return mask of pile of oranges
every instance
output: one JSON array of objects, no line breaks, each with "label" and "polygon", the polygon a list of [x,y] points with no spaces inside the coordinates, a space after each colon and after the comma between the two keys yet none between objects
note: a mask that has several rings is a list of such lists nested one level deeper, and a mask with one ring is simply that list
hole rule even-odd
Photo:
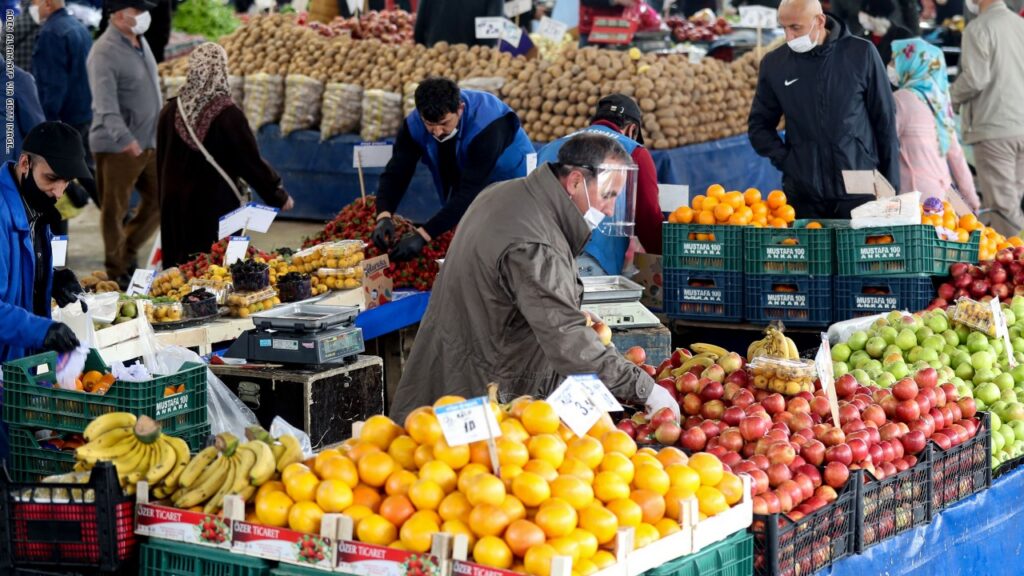
[{"label": "pile of oranges", "polygon": [[722,513],[742,499],[742,481],[711,454],[698,453],[688,457],[677,448],[639,448],[625,432],[616,429],[607,413],[584,437],[577,437],[561,423],[550,403],[523,397],[504,407],[492,404],[502,432],[495,442],[500,471],[494,475],[486,441],[453,448],[447,444],[433,409],[464,399],[447,395],[432,406],[414,410],[401,427],[383,415],[368,419],[358,435],[338,448],[325,450],[309,461],[288,466],[279,481],[260,487],[250,521],[316,533],[323,513],[344,513],[355,521],[355,537],[362,542],[422,553],[430,549],[432,533],[443,532],[467,537],[474,562],[538,576],[548,576],[554,556],[571,556],[574,574],[585,576],[615,563],[612,548],[618,527],[634,527],[636,549],[680,530],[681,501],[696,496],[701,518]]},{"label": "pile of oranges", "polygon": [[979,248],[979,261],[990,261],[994,259],[998,251],[1007,248],[1024,246],[1024,240],[1017,236],[1013,236],[1008,238],[998,233],[995,229],[982,224],[974,214],[968,213],[958,217],[952,205],[944,200],[942,214],[928,214],[922,205],[921,212],[922,224],[945,228],[956,233],[957,241],[965,243],[969,241],[971,233],[975,231],[981,231],[981,238]]},{"label": "pile of oranges", "polygon": [[720,184],[714,184],[708,187],[705,195],[698,195],[693,198],[690,206],[680,206],[669,215],[669,223],[712,225],[747,225],[758,227],[786,228],[795,221],[795,209],[788,205],[786,195],[780,190],[771,191],[765,199],[757,188],[749,188],[745,192],[727,191]]},{"label": "pile of oranges", "polygon": [[115,382],[115,378],[112,373],[102,373],[95,370],[91,370],[80,375],[75,381],[75,390],[93,394],[104,395]]}]

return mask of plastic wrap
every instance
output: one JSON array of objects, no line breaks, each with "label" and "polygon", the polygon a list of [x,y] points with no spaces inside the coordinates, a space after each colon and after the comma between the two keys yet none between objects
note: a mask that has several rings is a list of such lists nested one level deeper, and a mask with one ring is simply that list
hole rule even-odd
[{"label": "plastic wrap", "polygon": [[280,122],[284,103],[284,81],[281,76],[259,73],[246,76],[244,90],[244,111],[251,128],[256,132],[262,125]]},{"label": "plastic wrap", "polygon": [[815,366],[813,361],[801,359],[797,360],[789,360],[760,356],[753,359],[748,366],[754,388],[790,396],[803,392],[814,393],[814,383],[816,376]]},{"label": "plastic wrap", "polygon": [[326,140],[336,135],[357,132],[359,128],[362,115],[362,106],[363,90],[361,86],[344,83],[328,83],[324,89],[322,104],[322,116],[320,124],[321,141]]},{"label": "plastic wrap", "polygon": [[289,74],[285,80],[285,104],[280,126],[282,135],[287,135],[296,130],[309,129],[318,125],[321,117],[321,108],[324,89],[323,83],[311,77],[297,74]]},{"label": "plastic wrap", "polygon": [[365,142],[377,142],[396,136],[404,118],[401,94],[379,90],[368,90],[363,93],[362,108],[362,116],[360,136]]}]

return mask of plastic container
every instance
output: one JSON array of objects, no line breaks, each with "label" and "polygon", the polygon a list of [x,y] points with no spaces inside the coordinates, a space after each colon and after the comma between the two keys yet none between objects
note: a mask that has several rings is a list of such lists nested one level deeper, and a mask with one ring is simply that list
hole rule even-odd
[{"label": "plastic container", "polygon": [[913,467],[878,481],[867,471],[855,473],[854,478],[864,481],[861,486],[857,516],[857,553],[861,553],[878,543],[918,526],[927,524],[932,520],[931,497],[931,465],[928,459],[928,449],[918,455],[919,460]]},{"label": "plastic container", "polygon": [[805,392],[813,393],[816,374],[814,362],[806,359],[790,360],[760,356],[753,359],[748,366],[753,387],[759,389],[790,396]]},{"label": "plastic container", "polygon": [[991,304],[980,302],[967,298],[960,298],[956,303],[951,315],[951,319],[955,322],[962,324],[974,330],[985,333],[992,337],[996,336],[996,323],[994,319],[993,308]]},{"label": "plastic container", "polygon": [[204,288],[193,290],[193,291],[184,297],[182,301],[185,316],[189,318],[205,318],[217,315],[218,310],[217,301],[217,295],[212,292],[208,291]]},{"label": "plastic container", "polygon": [[285,303],[290,302],[296,302],[310,298],[312,294],[311,276],[303,273],[288,273],[278,279],[277,288],[280,300]]},{"label": "plastic container", "polygon": [[685,556],[648,571],[644,576],[746,576],[751,574],[753,569],[753,537],[750,532],[743,530],[695,554]]},{"label": "plastic container", "polygon": [[291,265],[290,270],[300,272],[311,273],[324,265],[324,260],[321,248],[319,245],[294,253],[291,257]]},{"label": "plastic container", "polygon": [[354,240],[344,240],[320,245],[321,252],[324,262],[324,266],[328,268],[345,268],[357,266],[365,259],[364,251],[366,246],[363,242]]},{"label": "plastic container", "polygon": [[663,223],[663,267],[665,272],[683,269],[705,271],[740,272],[744,270],[743,256],[744,244],[744,227],[729,225],[700,225]]},{"label": "plastic container", "polygon": [[270,286],[270,280],[269,265],[262,263],[249,260],[242,262],[237,262],[231,265],[232,284],[236,290],[245,292],[262,290]]},{"label": "plastic container", "polygon": [[980,412],[974,417],[979,419],[979,427],[975,436],[964,443],[944,451],[933,441],[929,441],[932,476],[931,492],[933,513],[939,512],[962,499],[989,488],[992,482],[991,455],[991,432],[990,415],[986,412]]},{"label": "plastic container", "polygon": [[150,290],[150,296],[155,297],[161,297],[177,289],[186,284],[185,277],[177,267],[172,267],[161,272],[154,277]]},{"label": "plastic container", "polygon": [[839,220],[823,220],[817,221],[823,228],[811,229],[805,227],[811,220],[797,220],[791,228],[784,229],[770,228],[746,228],[744,234],[744,269],[747,274],[760,274],[810,276],[829,276],[835,273],[834,255],[835,237],[835,229],[848,227],[850,222]]},{"label": "plastic container", "polygon": [[783,514],[755,515],[751,528],[754,538],[754,574],[758,576],[801,576],[813,574],[854,553],[856,538],[856,522],[859,493],[858,479],[854,476],[843,488],[835,501],[795,522]]},{"label": "plastic container", "polygon": [[749,322],[766,324],[779,319],[789,326],[827,326],[832,322],[832,277],[791,276],[781,275],[747,275],[745,282],[745,317]]},{"label": "plastic container", "polygon": [[146,313],[147,317],[151,323],[160,323],[181,321],[184,316],[184,308],[180,302],[176,301],[152,301],[151,306],[146,308]]},{"label": "plastic container", "polygon": [[[54,381],[57,356],[53,351],[8,362],[3,365],[4,387],[3,419],[10,425],[35,429],[50,429],[80,434],[94,418],[110,412],[130,412],[137,415],[147,415],[159,422],[165,433],[174,434],[207,424],[207,374],[205,364],[185,363],[177,374],[157,377],[145,382],[129,382],[117,381],[102,395],[50,387]],[[105,373],[110,371],[95,350],[91,350],[86,360],[84,371],[95,370]],[[182,392],[167,394],[171,387]]]},{"label": "plastic container", "polygon": [[362,286],[363,270],[360,266],[346,268],[320,268],[316,273],[318,278],[330,289],[352,289]]},{"label": "plastic container", "polygon": [[834,319],[849,319],[880,314],[895,310],[919,311],[925,309],[935,296],[935,289],[931,277],[926,276],[908,277],[840,277],[833,278],[834,292]]},{"label": "plastic container", "polygon": [[157,539],[151,539],[140,547],[139,576],[269,576],[271,565],[267,561],[223,550],[202,546]]},{"label": "plastic container", "polygon": [[968,242],[963,243],[949,240],[939,240],[934,227],[923,225],[911,225],[854,229],[837,229],[837,252],[840,276],[887,276],[912,274],[946,275],[951,265],[958,262],[972,262],[976,260],[980,243],[980,232],[973,232]]},{"label": "plastic container", "polygon": [[741,272],[712,272],[693,270],[664,270],[664,311],[669,317],[693,320],[719,322],[740,321],[743,317],[743,300],[744,278]]},{"label": "plastic container", "polygon": [[[0,573],[12,573],[14,567],[60,570],[65,569],[115,571],[134,562],[136,549],[134,497],[125,497],[119,484],[116,469],[110,463],[99,463],[93,470],[87,484],[28,483],[11,481],[4,470],[0,470],[0,497],[5,505],[0,506],[0,548],[10,553],[0,554]],[[55,490],[82,493],[83,499],[71,498],[65,503],[53,503],[50,497]]]},{"label": "plastic container", "polygon": [[229,296],[227,301],[231,315],[235,317],[245,318],[251,314],[260,312],[271,309],[276,305],[280,303],[276,290],[272,288],[268,288],[255,292],[237,292]]}]

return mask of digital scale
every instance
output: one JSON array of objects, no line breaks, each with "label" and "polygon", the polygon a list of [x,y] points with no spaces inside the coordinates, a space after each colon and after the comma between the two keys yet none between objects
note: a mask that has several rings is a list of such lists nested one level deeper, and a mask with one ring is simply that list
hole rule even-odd
[{"label": "digital scale", "polygon": [[251,315],[256,328],[244,332],[229,348],[225,356],[257,362],[304,365],[341,364],[353,359],[365,350],[361,328],[354,326],[354,321],[358,313],[358,307],[295,303],[281,306],[268,311]]},{"label": "digital scale", "polygon": [[643,287],[636,283],[622,276],[581,277],[584,287],[582,310],[596,314],[610,327],[622,329],[656,327],[661,325],[660,319],[639,302],[643,292]]}]

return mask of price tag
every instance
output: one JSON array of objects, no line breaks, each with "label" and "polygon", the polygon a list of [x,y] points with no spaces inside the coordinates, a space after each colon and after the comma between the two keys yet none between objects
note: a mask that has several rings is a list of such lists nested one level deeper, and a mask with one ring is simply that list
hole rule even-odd
[{"label": "price tag", "polygon": [[500,37],[501,42],[503,42],[511,46],[513,49],[518,48],[522,40],[523,32],[522,28],[518,26],[512,21],[507,19],[503,19],[503,31]]},{"label": "price tag", "polygon": [[66,266],[66,260],[68,241],[68,236],[53,236],[51,240],[52,267],[57,268]]},{"label": "price tag", "polygon": [[737,27],[752,28],[776,28],[778,21],[777,10],[764,6],[750,5],[752,6],[739,6],[740,22]]},{"label": "price tag", "polygon": [[622,409],[612,396],[610,401],[602,394],[598,388],[604,388],[606,393],[611,396],[600,380],[593,375],[568,376],[563,382],[547,399],[561,419],[577,436],[584,436],[598,420],[604,412],[609,411],[606,407],[612,403],[620,410]]},{"label": "price tag", "polygon": [[562,42],[569,29],[569,25],[544,15],[541,19],[538,25],[538,34],[543,37],[551,40],[555,42]]},{"label": "price tag", "polygon": [[993,318],[996,328],[996,335],[1003,340],[1005,351],[1010,369],[1018,366],[1014,356],[1014,352],[1007,325],[998,297],[994,297],[990,302],[990,306],[992,310]]},{"label": "price tag", "polygon": [[227,247],[225,251],[224,266],[229,266],[235,262],[240,260],[244,260],[245,258],[250,241],[250,237],[246,236],[232,236],[229,240]]},{"label": "price tag", "polygon": [[492,439],[501,435],[500,427],[486,397],[479,397],[462,402],[448,405],[435,409],[435,414],[441,426],[446,442],[451,446],[459,446],[479,441]]},{"label": "price tag", "polygon": [[389,143],[363,143],[353,148],[353,168],[360,165],[364,168],[382,168],[386,166],[393,156],[393,145]]},{"label": "price tag", "polygon": [[504,3],[504,15],[508,18],[513,18],[519,15],[527,12],[532,9],[532,0],[509,0]]},{"label": "price tag", "polygon": [[279,211],[278,209],[255,203],[251,203],[246,207],[249,209],[246,228],[252,231],[263,233],[267,232]]},{"label": "price tag", "polygon": [[155,275],[155,271],[151,269],[136,269],[133,274],[128,288],[126,292],[127,296],[142,295],[148,295]]},{"label": "price tag", "polygon": [[503,36],[505,18],[501,17],[475,17],[475,37],[478,39],[497,39]]},{"label": "price tag", "polygon": [[222,239],[228,237],[234,232],[242,229],[246,227],[247,217],[246,207],[241,207],[219,218],[218,229],[218,239]]},{"label": "price tag", "polygon": [[834,384],[834,376],[830,346],[827,334],[821,333],[821,345],[815,357],[815,366],[818,378],[829,402],[830,409],[835,426],[840,426],[838,400]]}]

